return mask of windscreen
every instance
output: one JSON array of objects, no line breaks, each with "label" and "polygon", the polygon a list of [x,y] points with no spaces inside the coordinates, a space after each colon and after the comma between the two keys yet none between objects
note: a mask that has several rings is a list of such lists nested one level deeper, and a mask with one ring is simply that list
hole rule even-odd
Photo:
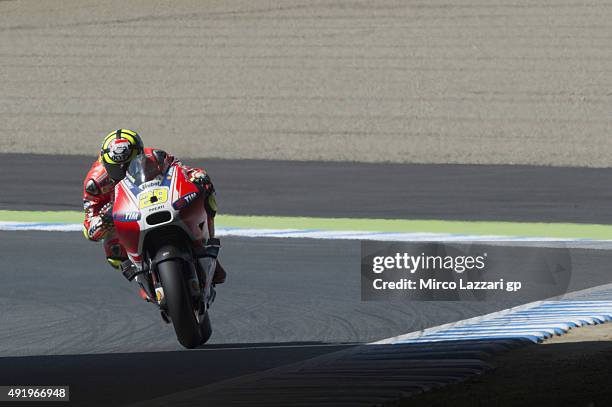
[{"label": "windscreen", "polygon": [[128,178],[137,186],[154,179],[162,173],[157,161],[154,157],[143,155],[145,154],[140,154],[132,160],[128,168],[127,173]]}]

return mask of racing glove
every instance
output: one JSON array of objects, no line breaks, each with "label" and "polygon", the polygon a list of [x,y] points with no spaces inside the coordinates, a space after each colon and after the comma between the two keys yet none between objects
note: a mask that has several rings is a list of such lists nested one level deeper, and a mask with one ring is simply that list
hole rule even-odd
[{"label": "racing glove", "polygon": [[102,239],[111,231],[114,226],[112,216],[113,204],[109,202],[102,207],[96,216],[92,216],[90,219],[89,226],[87,230],[85,230],[86,236],[89,240],[98,241]]},{"label": "racing glove", "polygon": [[113,203],[109,202],[102,207],[99,213],[101,215],[99,215],[102,221],[102,226],[106,229],[110,229],[114,226],[112,214],[113,214]]},{"label": "racing glove", "polygon": [[216,215],[217,207],[215,196],[215,189],[210,177],[205,171],[198,169],[194,169],[189,173],[190,181],[197,185],[201,190],[206,192],[205,205],[206,211],[213,219]]},{"label": "racing glove", "polygon": [[191,172],[189,180],[197,185],[204,190],[205,190],[210,194],[214,192],[214,187],[211,180],[209,176],[206,172],[196,169]]}]

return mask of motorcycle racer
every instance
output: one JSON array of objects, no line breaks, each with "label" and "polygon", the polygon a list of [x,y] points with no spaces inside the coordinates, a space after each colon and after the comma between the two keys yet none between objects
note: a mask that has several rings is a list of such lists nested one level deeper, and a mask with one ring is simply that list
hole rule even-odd
[{"label": "motorcycle racer", "polygon": [[[93,163],[84,180],[83,202],[85,214],[83,229],[84,237],[91,241],[103,241],[106,258],[110,265],[117,269],[128,267],[131,263],[126,252],[115,235],[112,214],[115,185],[124,178],[130,162],[139,154],[143,154],[156,160],[162,169],[177,163],[186,173],[189,180],[199,186],[206,194],[205,205],[208,221],[209,236],[214,238],[214,219],[217,209],[214,186],[208,174],[202,169],[185,166],[173,156],[160,149],[145,148],[141,138],[136,132],[128,129],[119,129],[110,133],[105,137],[97,160]],[[218,262],[214,273],[213,282],[218,285],[226,280],[226,272]]]}]

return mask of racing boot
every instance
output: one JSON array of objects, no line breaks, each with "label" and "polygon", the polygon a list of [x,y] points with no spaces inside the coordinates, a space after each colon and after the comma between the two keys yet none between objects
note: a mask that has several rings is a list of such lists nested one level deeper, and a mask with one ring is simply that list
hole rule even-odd
[{"label": "racing boot", "polygon": [[121,258],[111,257],[106,257],[106,259],[109,265],[115,269],[117,270],[121,270],[121,263],[126,259]]},{"label": "racing boot", "polygon": [[226,272],[218,260],[217,260],[215,269],[212,281],[214,285],[224,283],[226,279]]},{"label": "racing boot", "polygon": [[122,272],[127,265],[126,261],[130,263],[128,259],[127,253],[113,232],[111,232],[104,240],[104,249],[106,256],[107,261],[111,267]]}]

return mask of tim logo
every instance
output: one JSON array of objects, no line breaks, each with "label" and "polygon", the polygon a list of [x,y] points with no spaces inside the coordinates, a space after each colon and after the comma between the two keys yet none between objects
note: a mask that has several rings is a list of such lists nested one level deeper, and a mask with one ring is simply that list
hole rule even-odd
[{"label": "tim logo", "polygon": [[187,204],[189,204],[196,198],[198,194],[194,192],[191,192],[183,197],[183,198]]},{"label": "tim logo", "polygon": [[131,153],[131,146],[130,142],[126,139],[115,139],[110,142],[109,147],[109,156],[113,161],[118,162],[124,162],[128,160]]},{"label": "tim logo", "polygon": [[187,194],[180,198],[171,205],[175,208],[173,209],[179,210],[183,209],[193,202],[198,196],[198,193],[194,192],[190,192],[192,193]]},{"label": "tim logo", "polygon": [[125,219],[128,220],[132,221],[134,220],[138,220],[140,214],[138,213],[140,212],[130,212],[125,214]]},{"label": "tim logo", "polygon": [[120,213],[114,214],[113,218],[118,221],[123,222],[129,222],[136,221],[140,220],[140,213],[138,212],[128,212],[126,213]]}]

